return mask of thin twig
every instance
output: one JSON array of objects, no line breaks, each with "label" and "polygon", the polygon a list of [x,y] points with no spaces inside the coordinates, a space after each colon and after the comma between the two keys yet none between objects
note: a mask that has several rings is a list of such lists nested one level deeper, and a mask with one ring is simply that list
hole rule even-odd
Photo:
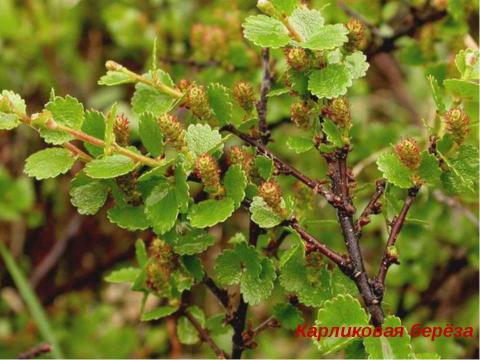
[{"label": "thin twig", "polygon": [[362,227],[370,223],[370,215],[379,213],[381,209],[381,203],[378,202],[380,198],[383,194],[385,190],[386,183],[382,178],[381,180],[377,180],[376,185],[376,190],[355,224],[355,229],[359,238],[361,235],[361,231]]},{"label": "thin twig", "polygon": [[47,344],[41,344],[37,346],[36,346],[29,350],[18,355],[16,359],[32,359],[40,356],[43,354],[48,353],[52,351],[52,349],[51,345]]},{"label": "thin twig", "polygon": [[216,284],[213,279],[207,276],[206,276],[203,281],[205,284],[211,291],[225,308],[227,309],[229,305],[229,299],[228,292],[224,289],[219,288]]},{"label": "thin twig", "polygon": [[463,214],[468,220],[478,228],[480,228],[480,224],[477,217],[471,210],[467,208],[458,200],[452,197],[447,196],[442,192],[437,189],[432,192],[434,196],[437,201],[457,210]]},{"label": "thin twig", "polygon": [[317,193],[321,194],[329,203],[335,204],[338,200],[331,191],[324,186],[325,182],[312,179],[307,176],[289,164],[285,162],[275,155],[263,144],[256,139],[240,131],[231,125],[226,125],[221,130],[233,133],[249,145],[255,148],[257,152],[271,159],[278,173],[286,175],[290,175],[296,178]]},{"label": "thin twig", "polygon": [[63,230],[64,230],[47,255],[37,267],[33,271],[29,281],[31,285],[35,288],[50,270],[55,266],[62,256],[66,248],[68,243],[77,233],[80,228],[81,223],[81,219],[79,215],[74,215]]},{"label": "thin twig", "polygon": [[199,334],[203,341],[205,341],[212,349],[219,359],[227,359],[228,357],[225,353],[216,343],[212,338],[206,329],[202,327],[202,326],[193,315],[186,310],[182,313],[190,322],[195,328]]},{"label": "thin twig", "polygon": [[333,262],[343,270],[348,271],[350,264],[348,257],[340,254],[332,250],[327,246],[310,234],[303,228],[301,227],[296,219],[288,220],[283,223],[286,225],[290,225],[299,235],[304,241],[306,245],[306,249],[310,252],[314,251],[318,251],[329,259]]},{"label": "thin twig", "polygon": [[255,342],[254,338],[260,333],[265,330],[271,328],[275,328],[280,327],[280,322],[273,317],[275,316],[271,316],[261,323],[255,328],[246,330],[243,335],[244,339],[244,347],[248,349],[252,347],[253,346]]},{"label": "thin twig", "polygon": [[89,162],[90,161],[94,159],[89,155],[77,147],[73,144],[69,142],[68,142],[61,145],[65,148],[69,150],[75,155],[85,162]]},{"label": "thin twig", "polygon": [[270,54],[268,48],[262,48],[262,58],[263,76],[261,86],[260,94],[260,98],[256,105],[256,107],[259,119],[259,131],[260,129],[262,143],[264,144],[268,143],[269,138],[270,134],[267,123],[267,107],[268,99],[267,94],[269,93],[271,86],[271,77],[272,77],[270,69]]},{"label": "thin twig", "polygon": [[395,251],[391,251],[394,245],[402,228],[409,210],[420,188],[418,187],[413,187],[408,190],[408,194],[403,206],[398,216],[394,218],[388,240],[384,252],[377,277],[375,281],[376,292],[383,294],[386,276],[389,268],[392,263],[398,263],[398,257]]},{"label": "thin twig", "polygon": [[403,36],[411,36],[421,27],[426,24],[434,22],[442,19],[447,16],[447,11],[440,11],[432,9],[423,9],[416,11],[412,7],[412,11],[411,15],[412,19],[410,24],[402,29],[398,29],[394,34],[386,38],[382,38],[379,45],[372,44],[366,52],[368,60],[379,53],[386,52],[391,52],[397,48],[396,41]]}]

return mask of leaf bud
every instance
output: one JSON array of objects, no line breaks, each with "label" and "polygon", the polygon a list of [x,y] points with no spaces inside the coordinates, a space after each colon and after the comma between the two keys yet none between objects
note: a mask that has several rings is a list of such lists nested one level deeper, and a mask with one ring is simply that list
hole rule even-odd
[{"label": "leaf bud", "polygon": [[367,40],[366,31],[365,25],[360,21],[356,19],[352,18],[347,22],[345,26],[348,31],[348,42],[347,47],[352,50],[356,49],[361,50],[365,48],[367,44]]},{"label": "leaf bud", "polygon": [[271,180],[264,182],[260,185],[259,190],[259,196],[263,198],[266,203],[279,215],[283,217],[286,215],[286,211],[282,206],[282,194],[279,184],[274,180]]},{"label": "leaf bud", "polygon": [[286,60],[290,67],[296,70],[300,71],[304,71],[310,67],[311,63],[309,56],[305,49],[296,47],[292,48],[285,48],[284,52]]},{"label": "leaf bud", "polygon": [[228,49],[227,45],[228,41],[227,36],[224,30],[218,26],[212,25],[196,24],[191,28],[190,39],[191,46],[194,50],[195,57],[201,60],[216,60],[218,61],[223,59],[227,53]]},{"label": "leaf bud", "polygon": [[215,197],[223,196],[224,192],[224,189],[220,181],[220,170],[217,161],[210,155],[206,153],[198,157],[195,162],[195,168],[196,174],[201,180],[204,186],[204,190],[208,193]]},{"label": "leaf bud", "polygon": [[165,142],[170,144],[180,151],[184,149],[186,145],[185,133],[183,127],[180,123],[175,116],[169,114],[165,114],[160,116],[157,122],[163,134],[164,134]]},{"label": "leaf bud", "polygon": [[399,158],[403,165],[410,169],[417,169],[420,164],[420,150],[417,143],[414,139],[406,139],[398,143],[395,147],[395,152]]},{"label": "leaf bud", "polygon": [[235,84],[233,91],[233,95],[240,107],[241,107],[247,112],[251,112],[254,106],[256,100],[253,87],[250,83],[244,81],[240,81]]},{"label": "leaf bud", "polygon": [[148,263],[146,270],[146,286],[153,291],[160,292],[168,286],[171,273],[175,270],[178,264],[177,258],[172,249],[167,243],[160,239],[156,238],[153,241],[150,247],[151,260]]},{"label": "leaf bud", "polygon": [[311,113],[311,109],[307,102],[296,102],[291,105],[291,120],[296,126],[300,128],[307,129],[310,127]]},{"label": "leaf bud", "polygon": [[398,263],[399,261],[399,256],[397,248],[394,246],[388,246],[386,250],[386,254],[388,259],[393,263]]},{"label": "leaf bud", "polygon": [[227,154],[227,161],[229,165],[234,165],[236,164],[241,166],[243,171],[247,174],[248,178],[252,172],[253,167],[253,156],[246,152],[245,150],[238,146],[232,146],[229,150]]},{"label": "leaf bud", "polygon": [[213,115],[205,88],[200,85],[193,84],[188,88],[186,98],[186,104],[197,118],[207,121],[211,119]]},{"label": "leaf bud", "polygon": [[125,146],[128,144],[129,138],[129,122],[125,115],[121,114],[116,116],[114,127],[114,131],[116,142],[121,146]]},{"label": "leaf bud", "polygon": [[262,12],[267,15],[272,16],[275,14],[275,8],[273,4],[268,0],[258,0],[257,3],[257,8]]},{"label": "leaf bud", "polygon": [[341,97],[330,100],[327,104],[327,106],[322,109],[322,114],[327,117],[331,120],[337,125],[343,128],[349,127],[351,123],[351,116],[348,99],[345,97]]},{"label": "leaf bud", "polygon": [[469,132],[470,128],[470,120],[467,114],[460,108],[452,108],[444,115],[445,129],[447,133],[451,135],[454,141],[458,144],[462,144]]}]

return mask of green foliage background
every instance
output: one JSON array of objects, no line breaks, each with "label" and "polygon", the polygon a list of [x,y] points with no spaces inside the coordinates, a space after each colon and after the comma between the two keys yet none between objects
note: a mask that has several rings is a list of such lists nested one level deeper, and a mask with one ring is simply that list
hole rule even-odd
[{"label": "green foliage background", "polygon": [[[156,37],[159,64],[177,83],[181,78],[194,79],[203,84],[218,81],[230,88],[237,80],[248,80],[258,86],[262,77],[257,49],[242,39],[241,24],[247,15],[257,13],[254,1],[163,0],[113,1],[44,0],[19,2],[2,0],[0,4],[0,89],[10,89],[23,96],[31,113],[39,111],[49,99],[51,87],[59,97],[68,94],[76,97],[88,107],[107,110],[115,100],[132,124],[132,141],[138,140],[138,120],[128,107],[132,87],[99,87],[96,82],[103,73],[105,60],[112,59],[138,72],[148,69],[152,61],[152,45]],[[138,322],[141,299],[120,285],[108,285],[101,280],[112,268],[132,262],[135,236],[112,226],[103,212],[94,219],[77,215],[69,200],[67,176],[40,182],[29,180],[22,172],[25,157],[44,146],[33,131],[19,128],[15,133],[0,131],[0,241],[7,243],[25,274],[32,274],[56,242],[68,243],[59,262],[38,283],[36,288],[66,357],[169,357],[172,353],[170,326],[164,322]],[[401,38],[393,57],[378,56],[370,65],[367,77],[357,81],[349,91],[353,116],[351,163],[358,172],[358,182],[366,185],[355,190],[355,199],[360,209],[375,188],[375,180],[382,176],[374,163],[379,153],[406,136],[427,138],[423,123],[433,124],[435,108],[427,76],[432,74],[440,83],[445,79],[459,77],[453,59],[469,38],[478,39],[478,3],[464,0],[449,1],[448,18],[435,26],[427,25],[410,37]],[[391,267],[384,302],[387,312],[400,316],[408,328],[414,324],[473,326],[478,331],[478,202],[476,192],[453,196],[447,189],[425,190],[418,195],[398,242],[402,265]],[[0,266],[0,357],[13,357],[38,343],[43,338],[4,268]],[[208,62],[202,53],[192,48],[189,39],[191,27],[198,23],[216,25],[228,35],[228,51],[221,66],[198,67],[175,63],[171,59],[187,59]],[[319,357],[318,350],[309,341],[294,338],[292,330],[282,329],[265,330],[258,339],[257,357]],[[345,2],[386,34],[401,21],[406,8],[404,1],[359,0]],[[274,131],[273,151],[313,177],[324,178],[326,170],[313,150],[296,156],[286,146],[289,135],[299,133],[298,129],[286,122]],[[335,250],[341,251],[344,245],[332,211],[317,200],[306,199],[303,217],[317,219],[304,224]],[[419,336],[412,342],[417,353],[437,353],[446,358],[478,356],[478,339],[442,338],[434,342]],[[375,269],[387,235],[385,219],[378,215],[364,230],[362,242],[367,263]],[[282,95],[270,98],[268,121],[273,124],[289,117],[292,98]],[[328,23],[345,22],[348,18],[335,1],[310,1],[312,7],[321,9]],[[273,306],[283,298],[277,286],[267,304],[252,309],[250,317],[257,323],[271,312]],[[245,219],[238,215],[214,235],[224,244],[234,233],[245,228]],[[472,127],[467,143],[478,146],[478,101],[471,101],[466,104]],[[193,295],[210,316],[219,310],[210,294],[197,290]],[[397,194],[403,198],[403,191],[392,187],[387,193],[385,207],[390,217],[398,211]],[[206,345],[183,346],[184,356],[208,357],[214,355]],[[287,67],[280,50],[273,50],[277,73]],[[281,184],[285,194],[294,193],[293,180],[284,178]],[[221,247],[216,245],[204,255],[210,265]],[[220,344],[229,344],[231,333],[219,333],[214,336]],[[305,321],[313,324],[316,312],[304,307]],[[407,2],[412,6],[422,6],[423,0]],[[455,203],[447,202],[455,196]]]}]

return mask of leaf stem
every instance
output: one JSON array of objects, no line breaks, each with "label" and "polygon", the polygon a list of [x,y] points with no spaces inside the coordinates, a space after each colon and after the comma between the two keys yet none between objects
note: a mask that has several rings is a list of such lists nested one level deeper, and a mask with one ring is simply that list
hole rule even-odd
[{"label": "leaf stem", "polygon": [[124,66],[112,60],[108,60],[105,65],[108,70],[112,70],[122,72],[137,82],[143,83],[150,86],[155,88],[168,95],[174,98],[181,98],[184,94],[180,91],[163,83],[157,79],[149,79],[142,75],[136,73],[130,70]]},{"label": "leaf stem", "polygon": [[[162,165],[164,161],[159,161],[143,155],[134,152],[117,144],[113,143],[112,148],[113,152],[124,155],[130,158],[135,161],[139,162],[145,165],[152,167],[156,167]],[[55,123],[54,128],[68,133],[74,137],[79,140],[84,141],[96,146],[102,147],[106,146],[104,141],[89,135],[81,131],[73,129],[67,126],[61,124]]]}]

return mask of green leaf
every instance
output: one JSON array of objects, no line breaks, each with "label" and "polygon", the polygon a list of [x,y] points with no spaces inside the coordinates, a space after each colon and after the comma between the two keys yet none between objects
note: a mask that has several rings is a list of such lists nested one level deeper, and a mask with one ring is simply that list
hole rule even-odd
[{"label": "green leaf", "polygon": [[463,80],[459,79],[448,79],[443,82],[444,87],[451,93],[464,99],[470,99],[468,100],[478,101],[479,97],[479,93],[480,85],[472,81]]},{"label": "green leaf", "polygon": [[439,86],[437,79],[434,76],[430,75],[427,78],[429,82],[432,91],[432,95],[438,112],[442,114],[446,111],[446,107],[444,103],[444,93],[443,89]]},{"label": "green leaf", "polygon": [[353,80],[360,78],[366,75],[369,65],[367,61],[367,57],[360,51],[355,51],[350,55],[346,56],[345,59],[346,64],[351,73],[351,76]]},{"label": "green leaf", "polygon": [[279,48],[287,45],[290,41],[289,33],[287,29],[280,21],[265,15],[248,16],[243,24],[245,37],[256,45],[261,47],[274,48]]},{"label": "green leaf", "polygon": [[158,125],[155,116],[149,112],[145,112],[140,115],[139,120],[139,133],[142,143],[150,154],[154,157],[158,156],[162,153],[163,149],[163,135]]},{"label": "green leaf", "polygon": [[130,158],[123,155],[113,154],[115,155],[106,156],[102,158],[95,159],[87,163],[85,167],[85,172],[88,176],[92,178],[103,179],[114,178],[119,176],[124,175],[130,172],[135,168],[135,164]]},{"label": "green leaf", "polygon": [[92,215],[98,212],[99,209],[104,205],[108,195],[108,188],[105,184],[100,181],[91,181],[86,184],[79,186],[72,186],[71,191],[70,189],[71,202],[77,209],[78,212],[83,215]]},{"label": "green leaf", "polygon": [[[84,120],[84,111],[83,106],[76,98],[69,96],[64,97],[66,98],[58,97],[51,101],[44,107],[51,112],[53,119],[57,124],[66,126],[76,130],[80,130]],[[52,130],[41,126],[40,131],[40,136],[48,143],[58,145],[74,139],[72,135],[60,130]]]},{"label": "green leaf", "polygon": [[271,293],[274,287],[274,281],[276,277],[275,268],[272,261],[265,257],[261,259],[261,272],[257,276],[256,271],[249,271],[248,267],[243,275],[241,281],[240,289],[245,301],[252,306],[258,305],[263,300],[267,299]]},{"label": "green leaf", "polygon": [[53,178],[68,171],[72,166],[75,161],[75,159],[69,150],[62,148],[49,148],[37,152],[29,156],[26,160],[24,171],[28,176],[34,177],[38,180],[49,178]]},{"label": "green leaf", "polygon": [[[470,48],[464,49],[459,51],[455,58],[455,63],[458,70],[460,74],[462,79],[470,80],[478,80],[479,76],[479,68],[478,64],[479,54],[478,50],[474,50]],[[476,59],[473,64],[467,59],[470,57]]]},{"label": "green leaf", "polygon": [[274,165],[272,159],[262,155],[260,155],[255,158],[255,165],[258,170],[259,175],[265,180],[269,180],[273,173],[274,167]]},{"label": "green leaf", "polygon": [[[366,351],[369,355],[369,359],[407,359],[412,358],[412,349],[410,343],[410,337],[405,327],[403,326],[404,336],[387,337],[383,336],[378,337],[370,336],[363,339]],[[383,331],[387,327],[397,328],[402,326],[401,321],[397,316],[387,316],[382,326]]]},{"label": "green leaf", "polygon": [[140,269],[138,268],[130,267],[126,267],[112,272],[107,276],[103,279],[107,282],[112,283],[126,283],[133,284],[140,273]]},{"label": "green leaf", "polygon": [[296,292],[300,301],[306,305],[311,306],[321,306],[324,301],[332,297],[331,280],[330,272],[323,266],[311,266],[306,262],[303,245],[295,245],[282,255],[280,266],[280,284],[288,291]]},{"label": "green leaf", "polygon": [[194,278],[196,282],[200,282],[204,279],[205,273],[203,269],[202,261],[196,256],[194,255],[190,256],[186,255],[181,258],[185,267],[188,271]]},{"label": "green leaf", "polygon": [[[82,125],[82,131],[89,135],[101,140],[103,140],[105,136],[105,118],[103,113],[97,111],[91,110],[87,110],[85,113],[85,117],[84,121]],[[103,154],[103,148],[91,144],[87,142],[83,142],[83,144],[87,150],[92,156],[96,157]]]},{"label": "green leaf", "polygon": [[207,92],[209,100],[210,105],[215,115],[218,120],[220,126],[224,125],[229,124],[232,116],[232,112],[233,106],[230,90],[218,83],[212,83],[207,88]]},{"label": "green leaf", "polygon": [[351,72],[347,66],[343,64],[331,64],[320,70],[313,71],[309,78],[308,85],[308,89],[315,95],[320,98],[326,98],[330,99],[341,95],[345,95],[348,87],[352,86],[352,76]]},{"label": "green leaf", "polygon": [[188,216],[191,222],[191,225],[196,228],[204,228],[213,226],[221,222],[224,222],[227,218],[231,216],[234,211],[234,201],[229,197],[219,200],[209,199],[193,205],[190,210]]},{"label": "green leaf", "polygon": [[155,233],[159,235],[163,234],[171,229],[175,223],[179,212],[178,209],[178,205],[176,199],[175,189],[166,188],[162,185],[159,185],[154,188],[145,201],[145,212],[146,216],[151,222]]},{"label": "green leaf", "polygon": [[15,128],[21,123],[17,115],[13,114],[9,114],[2,112],[0,112],[0,130],[11,130]]},{"label": "green leaf", "polygon": [[288,19],[290,25],[291,25],[304,41],[311,39],[314,35],[318,33],[324,24],[324,19],[318,10],[311,9],[305,8],[296,8]]},{"label": "green leaf", "polygon": [[336,266],[331,272],[331,277],[332,295],[334,296],[342,294],[346,295],[347,294],[354,294],[357,289],[355,283],[348,277]]},{"label": "green leaf", "polygon": [[215,261],[215,271],[217,280],[219,284],[224,285],[232,285],[237,283],[240,281],[242,273],[241,270],[241,260],[235,250],[225,250],[219,255],[218,255]]},{"label": "green leaf", "polygon": [[[182,344],[191,345],[196,344],[200,339],[198,333],[196,329],[185,316],[181,316],[177,322],[177,335],[179,340]],[[203,328],[205,325],[205,316],[203,312],[199,307],[195,306],[190,306],[187,310],[200,324]]]},{"label": "green leaf", "polygon": [[[317,317],[317,326],[321,326],[329,328],[346,326],[344,327],[368,326],[370,319],[358,301],[350,295],[338,295],[330,300],[326,301],[321,309],[319,309]],[[354,337],[324,337],[318,342],[316,342],[323,354],[328,354],[339,350],[355,339]]]},{"label": "green leaf", "polygon": [[337,147],[342,147],[344,144],[342,133],[335,123],[333,123],[330,119],[326,118],[323,122],[322,126],[323,130],[327,137],[328,141]]},{"label": "green leaf", "polygon": [[107,216],[109,221],[124,229],[132,231],[139,230],[144,230],[151,226],[150,222],[146,219],[145,213],[144,206],[133,206],[129,205],[119,206],[118,205],[113,207],[108,211]]},{"label": "green leaf", "polygon": [[[175,100],[175,99],[155,88],[142,83],[137,83],[135,87],[135,92],[132,98],[132,110],[138,115],[144,112],[151,112],[155,117],[163,114],[170,110]],[[174,87],[174,84],[168,73],[161,70],[156,70],[156,79],[168,87]],[[153,77],[151,72],[144,76],[150,79]]]},{"label": "green leaf", "polygon": [[252,201],[251,206],[250,204],[251,219],[262,228],[271,228],[281,223],[282,218],[273,211],[267,204],[264,199],[258,196],[255,196]]},{"label": "green leaf", "polygon": [[135,81],[129,76],[130,75],[124,73],[124,72],[112,70],[108,70],[106,74],[101,77],[98,82],[99,85],[112,86],[128,83],[131,83]]},{"label": "green leaf", "polygon": [[189,151],[198,156],[211,151],[217,148],[222,142],[222,137],[218,130],[212,130],[208,124],[191,124],[187,129],[186,134],[186,138],[187,144]]},{"label": "green leaf", "polygon": [[21,97],[21,96],[17,94],[12,91],[7,90],[3,90],[0,97],[0,113],[26,115],[26,106],[25,101]]},{"label": "green leaf", "polygon": [[256,305],[262,300],[267,298],[270,294],[273,288],[273,282],[276,278],[275,269],[271,260],[260,256],[253,246],[249,245],[245,242],[236,243],[234,250],[225,250],[217,257],[215,265],[215,272],[217,276],[217,281],[223,285],[232,285],[240,282],[240,288],[246,302],[252,305]]},{"label": "green leaf", "polygon": [[418,174],[422,180],[426,182],[429,185],[433,186],[437,185],[440,179],[441,171],[437,159],[431,154],[426,151],[422,151],[421,156],[421,160],[420,165],[418,169]]},{"label": "green leaf", "polygon": [[185,234],[175,234],[169,243],[173,248],[176,253],[180,255],[191,255],[203,252],[205,250],[210,246],[214,244],[215,238],[206,232],[198,229],[194,229]]},{"label": "green leaf", "polygon": [[247,183],[247,179],[240,165],[231,165],[225,175],[223,181],[225,188],[226,192],[226,196],[230,198],[234,201],[235,208],[238,208],[245,196],[245,190]]},{"label": "green leaf", "polygon": [[294,330],[298,327],[296,326],[304,323],[303,313],[296,307],[288,303],[279,303],[281,304],[276,304],[273,308],[272,312],[274,317],[281,323],[283,327],[289,330]]},{"label": "green leaf", "polygon": [[312,140],[313,139],[296,136],[290,136],[287,141],[287,147],[296,153],[299,154],[306,152],[313,148],[315,146]]},{"label": "green leaf", "polygon": [[180,213],[186,213],[188,209],[190,195],[189,192],[189,188],[187,180],[187,175],[183,167],[179,163],[175,169],[174,175],[175,177],[175,191],[176,199],[179,209]]},{"label": "green leaf", "polygon": [[141,321],[147,321],[158,320],[166,317],[174,313],[179,308],[176,306],[163,306],[153,310],[146,312],[144,312],[141,317]]},{"label": "green leaf", "polygon": [[30,286],[28,281],[20,268],[19,268],[18,263],[12,256],[10,252],[4,244],[4,243],[0,241],[0,254],[3,259],[5,267],[9,273],[22,298],[26,305],[44,340],[50,344],[52,348],[52,355],[56,358],[64,358],[56,336],[52,329],[47,316],[35,293]]},{"label": "green leaf", "polygon": [[274,6],[276,10],[287,15],[290,15],[294,9],[298,6],[298,0],[271,0],[271,2]]},{"label": "green leaf", "polygon": [[474,192],[475,186],[478,180],[478,171],[479,165],[478,154],[478,150],[476,147],[469,145],[462,145],[459,149],[457,156],[449,158],[443,157],[447,165],[449,170],[442,174],[442,180],[446,188],[453,193],[463,193]]},{"label": "green leaf", "polygon": [[377,164],[379,170],[383,173],[383,177],[389,182],[401,188],[409,188],[413,186],[413,183],[411,179],[411,171],[402,164],[399,159],[394,153],[390,152],[385,152],[378,157]]},{"label": "green leaf", "polygon": [[136,259],[140,268],[142,268],[147,264],[148,260],[148,256],[146,247],[144,241],[140,239],[136,239],[138,240],[135,243],[135,251]]},{"label": "green leaf", "polygon": [[300,46],[312,50],[329,50],[334,49],[341,46],[348,41],[347,35],[348,31],[342,24],[337,24],[333,25],[326,25],[321,27],[313,34],[309,38],[304,41],[300,43]]}]

